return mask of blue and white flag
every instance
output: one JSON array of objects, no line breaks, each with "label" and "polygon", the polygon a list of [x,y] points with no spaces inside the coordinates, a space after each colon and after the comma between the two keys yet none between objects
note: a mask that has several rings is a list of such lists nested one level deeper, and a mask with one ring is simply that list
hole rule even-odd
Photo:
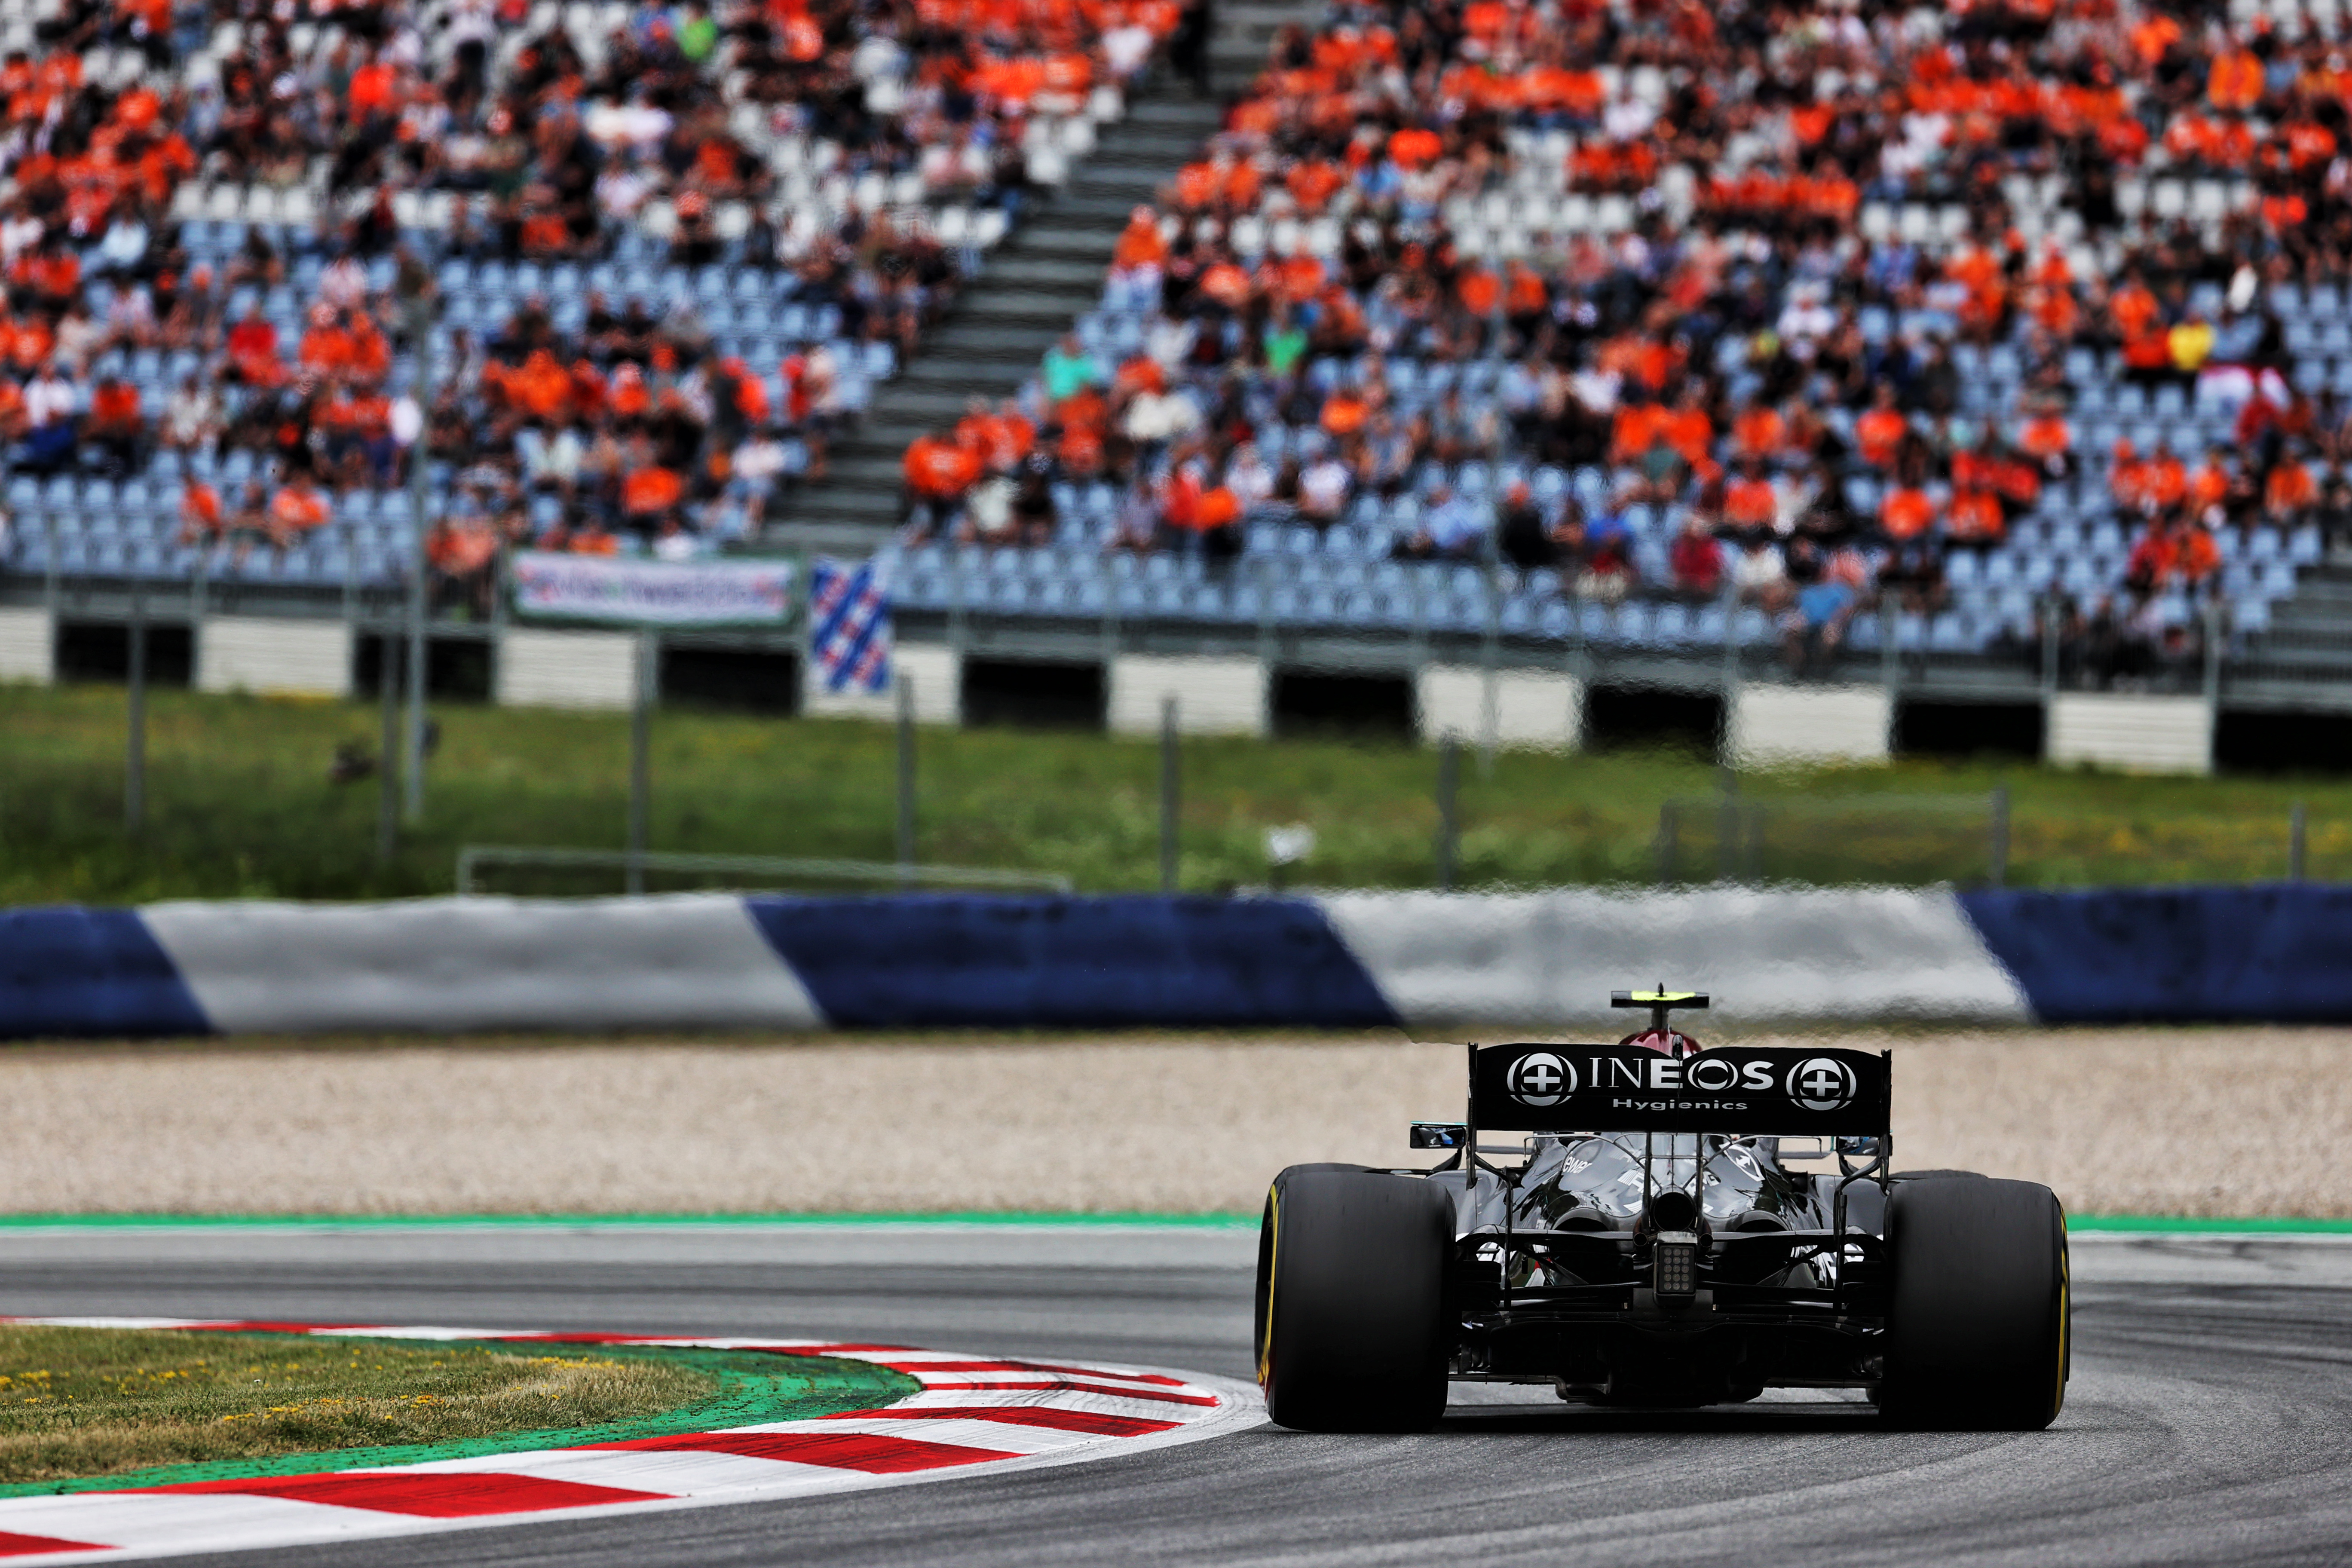
[{"label": "blue and white flag", "polygon": [[889,685],[892,632],[889,597],[881,570],[873,559],[854,567],[823,558],[813,563],[811,585],[811,649],[828,692],[857,691],[880,692]]}]

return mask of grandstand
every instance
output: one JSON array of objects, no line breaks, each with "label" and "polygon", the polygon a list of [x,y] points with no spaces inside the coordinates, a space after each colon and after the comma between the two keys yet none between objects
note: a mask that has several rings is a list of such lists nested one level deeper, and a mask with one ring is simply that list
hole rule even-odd
[{"label": "grandstand", "polygon": [[[2210,753],[2220,714],[2352,708],[2352,574],[2331,561],[2352,519],[2341,459],[2352,365],[2338,12],[2029,0],[1915,9],[1811,1],[1720,14],[1684,2],[1223,7],[1205,52],[1172,3],[690,7],[446,0],[251,20],[226,9],[70,6],[12,22],[14,117],[58,129],[16,142],[1,249],[10,282],[6,598],[32,639],[124,614],[341,618],[362,647],[388,626],[418,552],[407,483],[420,479],[439,638],[503,647],[500,552],[523,544],[604,552],[880,552],[890,566],[907,660],[937,689],[1090,670],[1078,706],[1129,722],[1164,689],[1262,724],[1308,689],[1505,740],[1573,741],[1584,691],[1633,687],[1704,697],[1727,734],[1770,721],[1863,753],[1907,731],[1897,712],[2032,710],[2043,751],[2129,762]],[[2128,732],[2186,725],[2143,754]]]}]

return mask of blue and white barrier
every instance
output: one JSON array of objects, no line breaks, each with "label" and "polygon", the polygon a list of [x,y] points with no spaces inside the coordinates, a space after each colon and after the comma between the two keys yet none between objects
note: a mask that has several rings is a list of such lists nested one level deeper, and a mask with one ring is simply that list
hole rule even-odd
[{"label": "blue and white barrier", "polygon": [[58,908],[0,911],[0,1038],[148,1037],[200,1034],[992,1027],[1491,1026],[1602,1024],[1609,991],[1654,981],[1711,991],[1727,1022],[1854,1024],[1906,1019],[1995,1022],[2352,1021],[2352,888],[2296,886],[2067,893],[1737,889],[1646,893],[1569,890],[1527,895],[1356,894],[1257,899],[927,896],[863,900],[698,895],[591,901],[444,899],[379,904],[171,903],[134,910]]},{"label": "blue and white barrier", "polygon": [[2027,1019],[2031,1010],[2018,985],[1987,951],[1950,893],[1938,889],[1713,889],[1636,894],[1573,889],[1522,895],[1339,894],[1320,900],[1323,910],[1402,1018],[1510,1024],[1583,1022],[1606,1013],[1609,993],[1655,983],[1710,992],[1717,1007],[1743,1020]]}]

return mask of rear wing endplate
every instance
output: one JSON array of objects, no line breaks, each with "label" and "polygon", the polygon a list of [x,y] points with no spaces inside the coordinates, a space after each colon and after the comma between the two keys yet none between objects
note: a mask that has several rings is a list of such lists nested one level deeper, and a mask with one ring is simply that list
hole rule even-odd
[{"label": "rear wing endplate", "polygon": [[1598,1045],[1507,1044],[1470,1048],[1470,1125],[1481,1131],[1707,1131],[1749,1134],[1891,1135],[1891,1054],[1832,1048],[1801,1049],[1726,1047],[1679,1058],[1654,1051]]}]

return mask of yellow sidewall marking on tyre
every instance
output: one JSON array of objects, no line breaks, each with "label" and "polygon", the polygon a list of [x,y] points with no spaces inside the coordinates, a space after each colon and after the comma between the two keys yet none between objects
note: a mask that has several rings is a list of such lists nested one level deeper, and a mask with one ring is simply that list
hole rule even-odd
[{"label": "yellow sidewall marking on tyre", "polygon": [[1278,1188],[1270,1188],[1265,1225],[1270,1237],[1266,1272],[1265,1310],[1257,1358],[1257,1381],[1263,1390],[1270,1378],[1270,1353],[1274,1327],[1275,1292],[1279,1247]]},{"label": "yellow sidewall marking on tyre", "polygon": [[2071,1310],[2071,1272],[2064,1216],[2061,1215],[2060,1289],[2058,1302],[2058,1352],[2056,1359],[2055,1382],[2052,1416],[2053,1420],[2063,1407],[2069,1370],[2068,1355]]}]

